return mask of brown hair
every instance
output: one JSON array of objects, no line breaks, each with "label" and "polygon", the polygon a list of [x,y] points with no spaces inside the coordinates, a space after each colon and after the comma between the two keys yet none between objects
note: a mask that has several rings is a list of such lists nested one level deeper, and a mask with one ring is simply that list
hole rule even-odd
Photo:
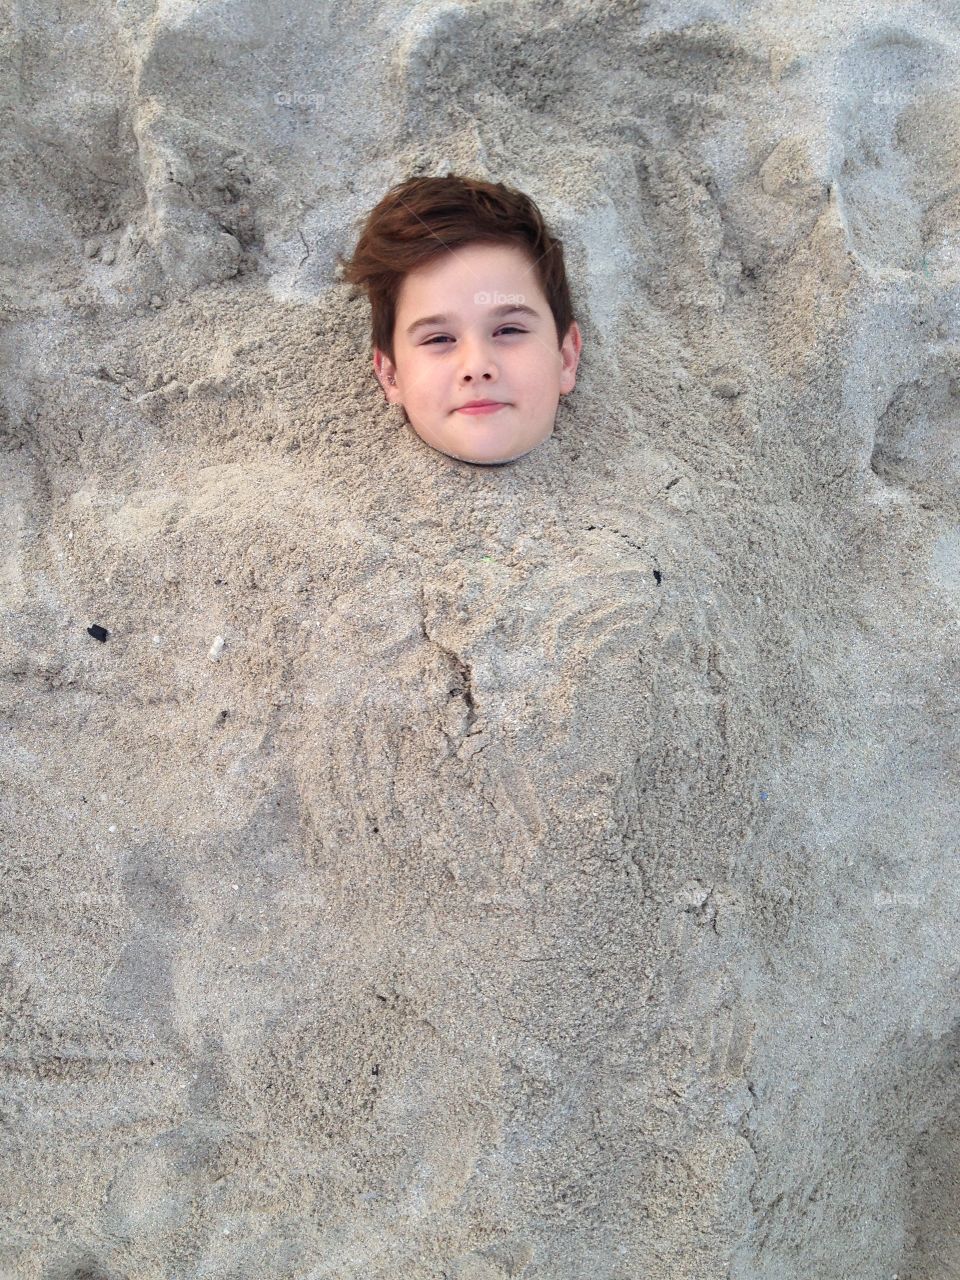
[{"label": "brown hair", "polygon": [[366,290],[371,306],[372,345],[395,361],[393,340],[398,297],[406,273],[429,262],[445,250],[479,242],[515,244],[528,254],[554,317],[559,347],[575,318],[564,264],[562,241],[551,233],[534,201],[525,194],[503,184],[474,180],[450,173],[445,177],[414,177],[393,186],[366,217],[352,259],[336,256],[345,282]]}]

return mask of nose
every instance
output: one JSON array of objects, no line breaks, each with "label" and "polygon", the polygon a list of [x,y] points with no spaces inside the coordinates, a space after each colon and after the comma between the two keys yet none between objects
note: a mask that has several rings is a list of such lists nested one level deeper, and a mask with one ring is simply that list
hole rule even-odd
[{"label": "nose", "polygon": [[460,380],[468,384],[478,381],[494,381],[497,375],[497,366],[487,345],[482,342],[470,345],[465,341],[461,347]]}]

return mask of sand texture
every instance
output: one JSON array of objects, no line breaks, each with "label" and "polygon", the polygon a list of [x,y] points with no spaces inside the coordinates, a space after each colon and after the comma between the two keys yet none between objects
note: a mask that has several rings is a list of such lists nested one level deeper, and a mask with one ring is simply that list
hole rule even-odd
[{"label": "sand texture", "polygon": [[[82,2],[15,4],[2,24],[0,651],[1,1280],[955,1280],[960,1273],[960,697],[960,25],[949,4],[700,4],[561,0],[338,4]],[[361,218],[396,180],[449,171],[510,182],[531,194],[562,238],[584,346],[576,392],[562,400],[553,437],[514,465],[473,467],[430,450],[385,402],[370,365],[368,304],[337,278]]]}]

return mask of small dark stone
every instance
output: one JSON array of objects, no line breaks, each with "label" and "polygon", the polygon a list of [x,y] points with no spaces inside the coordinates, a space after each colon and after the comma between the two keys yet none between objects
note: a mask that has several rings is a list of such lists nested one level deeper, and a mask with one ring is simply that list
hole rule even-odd
[{"label": "small dark stone", "polygon": [[662,574],[658,569],[654,569],[653,574],[658,585],[662,582]]},{"label": "small dark stone", "polygon": [[100,642],[105,642],[109,632],[103,627],[97,624],[94,624],[87,628],[87,633]]}]

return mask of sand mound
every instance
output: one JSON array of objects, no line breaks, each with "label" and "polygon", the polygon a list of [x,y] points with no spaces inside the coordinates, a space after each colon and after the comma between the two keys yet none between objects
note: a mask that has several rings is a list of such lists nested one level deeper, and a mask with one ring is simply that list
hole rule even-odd
[{"label": "sand mound", "polygon": [[[953,1200],[958,1176],[956,957],[958,530],[958,43],[930,9],[652,6],[586,2],[207,7],[128,0],[47,14],[18,9],[4,38],[2,586],[4,917],[2,1273],[17,1280],[309,1276],[313,1280],[604,1280],[870,1276],[936,1280],[960,1269]],[[384,403],[369,365],[367,308],[335,276],[362,214],[399,178],[455,170],[527,189],[563,238],[585,346],[579,381],[548,442],[508,468],[471,467],[430,451]]]}]

